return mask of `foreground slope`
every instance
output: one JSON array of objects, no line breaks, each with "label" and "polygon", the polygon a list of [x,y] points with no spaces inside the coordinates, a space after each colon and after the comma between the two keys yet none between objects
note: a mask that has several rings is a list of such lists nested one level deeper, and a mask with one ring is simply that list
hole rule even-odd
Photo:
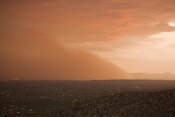
[{"label": "foreground slope", "polygon": [[152,92],[126,92],[120,93],[110,96],[105,97],[87,102],[79,105],[75,107],[64,109],[58,112],[57,115],[64,116],[113,116],[120,116],[118,117],[127,116],[147,116],[154,117],[174,117],[175,115],[175,89],[171,90],[164,91],[151,93]]}]

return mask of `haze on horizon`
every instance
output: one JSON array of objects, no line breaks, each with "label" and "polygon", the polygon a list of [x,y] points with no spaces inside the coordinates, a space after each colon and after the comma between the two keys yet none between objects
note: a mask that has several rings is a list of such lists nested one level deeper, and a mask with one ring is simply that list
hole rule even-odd
[{"label": "haze on horizon", "polygon": [[37,31],[35,29],[31,29],[21,34],[16,34],[4,37],[5,40],[1,41],[1,59],[0,57],[1,68],[0,70],[1,78],[18,78],[21,80],[91,80],[122,79],[126,79],[131,78],[125,71],[113,64],[104,60],[97,56],[88,52],[78,49],[67,48],[62,44],[57,41],[52,35],[45,33]]},{"label": "haze on horizon", "polygon": [[162,73],[167,72],[173,74],[175,74],[175,21],[175,2],[172,0],[157,0],[155,1],[149,0],[99,0],[94,1],[90,0],[83,1],[79,0],[20,0],[16,1],[12,0],[0,0],[0,37],[0,71],[1,69],[0,77],[17,77],[27,79],[33,79],[37,78],[42,79],[47,79],[52,77],[52,79],[63,79],[67,80],[72,79],[88,80],[93,79],[116,79],[120,77],[125,78],[130,78],[126,72],[133,73],[143,72],[144,73]]}]

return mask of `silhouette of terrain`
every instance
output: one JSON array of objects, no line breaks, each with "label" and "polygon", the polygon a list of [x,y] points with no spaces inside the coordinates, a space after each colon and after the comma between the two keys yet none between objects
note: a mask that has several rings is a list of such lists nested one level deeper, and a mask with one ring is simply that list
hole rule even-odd
[{"label": "silhouette of terrain", "polygon": [[112,116],[125,116],[129,115],[134,116],[141,116],[141,114],[147,116],[174,116],[175,98],[175,81],[155,80],[104,80],[82,81],[18,81],[6,81],[0,82],[0,116],[4,117],[5,116],[31,117],[46,116],[62,116]]},{"label": "silhouette of terrain", "polygon": [[141,73],[131,73],[132,76],[136,79],[144,79],[159,80],[175,80],[175,75],[167,72],[163,73],[145,73],[139,72]]},{"label": "silhouette of terrain", "polygon": [[84,116],[88,117],[89,116],[107,116],[112,117],[110,116],[117,117],[125,117],[129,116],[138,117],[144,116],[145,117],[174,117],[175,115],[175,89],[171,90],[170,90],[158,92],[125,92],[109,96],[94,100],[78,105],[79,106],[69,108],[59,111],[59,115],[62,116],[80,116],[78,117]]}]

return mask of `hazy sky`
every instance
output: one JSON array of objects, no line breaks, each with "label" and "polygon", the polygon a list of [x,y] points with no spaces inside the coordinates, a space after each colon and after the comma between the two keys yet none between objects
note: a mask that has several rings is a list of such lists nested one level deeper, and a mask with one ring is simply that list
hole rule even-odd
[{"label": "hazy sky", "polygon": [[9,78],[18,77],[19,79],[42,80],[50,79],[51,80],[82,80],[115,79],[121,79],[130,78],[129,75],[120,68],[111,63],[108,62],[95,55],[88,52],[77,49],[73,49],[65,47],[65,46],[57,41],[53,36],[48,33],[39,32],[34,29],[31,29],[27,31],[19,34],[15,33],[16,34],[9,34],[9,36],[4,36],[5,40],[1,40],[1,59],[0,57],[1,68],[0,70],[1,78]]},{"label": "hazy sky", "polygon": [[[34,33],[46,34],[51,36],[62,45],[73,48],[77,48],[91,52],[100,56],[108,61],[112,62],[128,72],[139,72],[158,73],[169,72],[175,74],[175,8],[175,4],[174,0],[0,0],[0,31],[1,39],[0,37],[1,51],[1,56],[5,54],[4,48],[6,48],[12,44],[23,44],[25,49],[25,44],[30,45],[26,42],[20,41],[20,39],[29,39],[30,35],[25,33],[33,32]],[[49,40],[44,43],[45,48],[49,47]],[[33,57],[34,52],[30,49]],[[41,46],[44,42],[37,44]],[[35,38],[35,36],[31,38]],[[17,37],[19,37],[17,41]]]}]

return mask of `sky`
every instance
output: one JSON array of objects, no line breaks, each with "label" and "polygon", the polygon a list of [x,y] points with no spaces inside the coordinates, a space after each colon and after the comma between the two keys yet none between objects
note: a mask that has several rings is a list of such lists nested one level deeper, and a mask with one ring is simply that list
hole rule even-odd
[{"label": "sky", "polygon": [[1,60],[1,68],[0,73],[2,78],[18,78],[22,80],[96,80],[117,79],[126,79],[131,78],[126,72],[119,67],[101,58],[94,54],[89,53],[89,52],[78,49],[74,49],[66,47],[57,40],[51,35],[48,33],[41,32],[34,29],[31,29],[21,34],[9,34],[9,37],[4,38],[7,40],[1,41],[1,55],[0,62]]},{"label": "sky", "polygon": [[[175,74],[175,32],[175,4],[174,0],[96,0],[20,0],[16,1],[12,0],[0,0],[0,31],[1,57],[2,55],[1,62],[4,66],[0,68],[6,67],[6,73],[10,67],[11,58],[16,57],[15,53],[19,52],[21,56],[27,53],[26,56],[32,57],[35,52],[35,55],[37,46],[44,54],[44,51],[55,52],[55,50],[46,50],[51,46],[53,42],[63,46],[63,50],[72,48],[75,52],[80,50],[84,53],[88,53],[88,56],[94,56],[94,63],[97,58],[111,64],[110,69],[111,69],[114,63],[123,73],[123,70],[130,73],[144,72],[145,73],[162,73],[167,72]],[[38,35],[44,39],[47,38],[45,42],[37,39]],[[86,58],[80,57],[82,62]],[[86,66],[85,61],[81,66]],[[50,66],[54,64],[49,61]],[[30,46],[30,49],[25,46],[26,45]],[[79,54],[75,56],[81,56],[80,52]],[[22,40],[24,39],[29,39],[26,41]],[[18,44],[19,48],[15,48]],[[47,61],[43,61],[44,65]],[[22,65],[21,69],[26,65]],[[36,45],[34,40],[37,40]],[[15,64],[18,62],[11,62]],[[64,69],[67,70],[69,66]],[[8,48],[13,47],[11,50]],[[30,38],[33,38],[30,42]],[[36,58],[34,62],[37,62]]]}]

